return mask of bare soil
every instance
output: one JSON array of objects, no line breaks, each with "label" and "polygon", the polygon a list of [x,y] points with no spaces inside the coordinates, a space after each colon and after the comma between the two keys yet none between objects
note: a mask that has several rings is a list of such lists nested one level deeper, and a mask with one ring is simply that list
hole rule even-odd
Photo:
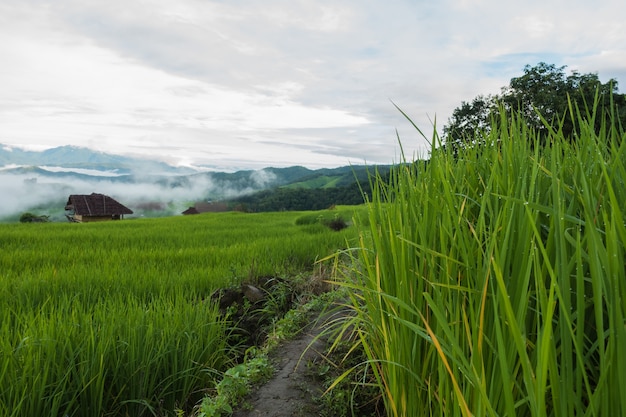
[{"label": "bare soil", "polygon": [[[342,365],[350,367],[357,364],[343,364],[335,351],[330,359],[325,356],[331,341],[338,334],[330,328],[338,324],[351,313],[349,308],[334,304],[326,312],[310,311],[310,318],[298,336],[275,347],[269,356],[276,371],[271,379],[251,392],[233,413],[233,417],[278,417],[331,416],[342,414],[354,404],[354,395],[323,398],[324,385],[348,368],[342,369]],[[248,346],[260,346],[267,337],[266,329],[269,319],[263,314],[256,314],[267,310],[264,306],[267,301],[263,294],[274,294],[283,288],[284,282],[274,277],[252,284],[244,284],[241,289],[229,289],[220,291],[215,297],[219,299],[221,309],[230,311],[241,331],[240,339]],[[357,399],[359,404],[358,415],[369,416],[380,416],[385,414],[379,412],[381,402],[376,392],[358,392]],[[293,307],[294,296],[290,296],[285,311]],[[350,400],[349,404],[337,403]],[[252,307],[244,308],[247,302]],[[258,290],[258,298],[254,295]],[[337,371],[341,372],[333,375]]]},{"label": "bare soil", "polygon": [[310,325],[295,339],[286,342],[276,348],[272,355],[272,360],[276,370],[273,378],[250,394],[239,410],[234,413],[233,417],[293,417],[316,416],[321,415],[322,407],[318,399],[323,395],[323,388],[319,379],[315,377],[307,365],[313,363],[319,363],[324,360],[323,355],[326,345],[326,338],[319,336],[327,326],[329,318],[327,315],[324,320],[320,319]]}]

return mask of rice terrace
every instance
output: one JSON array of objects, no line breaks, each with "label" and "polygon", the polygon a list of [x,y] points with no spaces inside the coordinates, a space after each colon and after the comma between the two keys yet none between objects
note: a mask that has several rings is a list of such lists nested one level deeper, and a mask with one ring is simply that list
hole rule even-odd
[{"label": "rice terrace", "polygon": [[[220,288],[238,287],[243,281],[254,282],[261,277],[288,277],[312,271],[315,261],[331,254],[354,238],[354,227],[338,233],[318,222],[297,225],[297,219],[311,213],[288,212],[255,214],[223,213],[196,216],[85,224],[48,223],[44,224],[4,224],[0,235],[1,255],[0,305],[2,329],[0,364],[0,416],[29,416],[169,415],[178,409],[189,411],[240,356],[237,345],[229,345],[231,327],[210,297]],[[335,211],[351,217],[352,209]]]},{"label": "rice terrace", "polygon": [[[416,130],[433,144],[428,160],[403,160],[385,173],[372,171],[362,203],[308,211],[230,212],[94,223],[6,223],[0,225],[0,416],[184,416],[197,417],[226,416],[249,408],[248,393],[272,375],[271,355],[287,339],[338,304],[345,313],[325,330],[324,362],[307,364],[327,392],[318,399],[322,416],[504,416],[513,417],[626,416],[626,144],[624,99],[611,84],[582,89],[589,78],[575,74],[563,84],[575,87],[550,118],[524,95],[463,103],[445,130],[447,140]],[[562,71],[543,64],[511,83],[536,86],[537,75]],[[463,117],[479,113],[486,117],[472,127]],[[529,104],[518,112],[511,102]],[[576,91],[591,94],[577,101]]]}]

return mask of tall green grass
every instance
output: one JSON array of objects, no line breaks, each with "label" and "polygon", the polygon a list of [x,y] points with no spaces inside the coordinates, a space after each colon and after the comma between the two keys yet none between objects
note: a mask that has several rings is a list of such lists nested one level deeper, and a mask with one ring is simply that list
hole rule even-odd
[{"label": "tall green grass", "polygon": [[131,297],[112,297],[93,306],[87,305],[79,299],[68,295],[49,302],[38,310],[20,311],[3,310],[2,329],[0,333],[1,360],[0,377],[0,416],[38,415],[55,416],[124,415],[167,415],[177,409],[188,409],[201,398],[199,389],[213,384],[216,371],[231,363],[223,355],[227,351],[224,321],[218,319],[215,309],[210,306],[199,308],[180,295],[169,298],[159,297],[147,305]]},{"label": "tall green grass", "polygon": [[362,231],[355,281],[344,285],[354,286],[353,305],[358,313],[358,335],[373,368],[390,416],[626,416],[626,282],[625,252],[626,236],[626,138],[619,126],[606,126],[596,135],[590,116],[578,118],[583,132],[571,143],[558,131],[552,131],[545,148],[521,121],[502,119],[480,146],[463,148],[456,156],[450,151],[434,150],[429,161],[398,165],[389,179],[375,181],[369,214],[370,229]]},{"label": "tall green grass", "polygon": [[216,289],[264,276],[284,276],[311,271],[316,260],[344,246],[354,229],[336,233],[320,224],[316,227],[295,225],[302,213],[268,213],[260,214],[218,213],[198,216],[86,224],[9,224],[0,226],[0,410],[0,416],[176,416],[177,410],[189,412],[220,379],[220,374],[236,360],[235,349],[228,344],[232,324],[221,317],[210,297]]}]

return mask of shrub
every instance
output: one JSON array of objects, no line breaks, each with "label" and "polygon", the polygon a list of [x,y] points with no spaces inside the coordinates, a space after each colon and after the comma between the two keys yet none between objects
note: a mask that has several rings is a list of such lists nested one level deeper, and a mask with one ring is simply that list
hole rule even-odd
[{"label": "shrub", "polygon": [[19,221],[22,223],[38,223],[49,222],[49,216],[45,215],[36,215],[29,212],[24,212],[20,217]]},{"label": "shrub", "polygon": [[335,231],[339,231],[344,229],[348,227],[348,225],[344,219],[340,217],[337,217],[333,219],[325,222],[325,225],[331,229]]}]

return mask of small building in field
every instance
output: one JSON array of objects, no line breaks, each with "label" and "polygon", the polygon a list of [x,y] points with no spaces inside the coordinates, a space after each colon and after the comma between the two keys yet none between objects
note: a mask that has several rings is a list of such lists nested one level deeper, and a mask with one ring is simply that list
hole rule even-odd
[{"label": "small building in field", "polygon": [[199,214],[199,211],[194,207],[190,207],[181,213],[184,215],[188,215]]},{"label": "small building in field", "polygon": [[101,221],[118,220],[123,219],[125,214],[133,214],[133,211],[112,198],[103,194],[93,193],[89,195],[70,195],[65,207],[66,213],[66,217],[73,222],[88,222]]},{"label": "small building in field", "polygon": [[189,215],[205,213],[210,212],[222,212],[230,210],[227,203],[221,202],[196,202],[195,205],[182,212],[183,215]]}]

